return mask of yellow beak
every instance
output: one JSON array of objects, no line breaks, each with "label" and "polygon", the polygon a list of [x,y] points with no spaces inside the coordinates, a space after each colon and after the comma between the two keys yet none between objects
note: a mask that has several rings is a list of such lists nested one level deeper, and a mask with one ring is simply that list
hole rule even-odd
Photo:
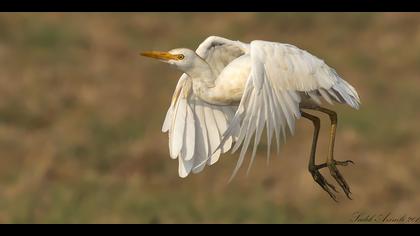
[{"label": "yellow beak", "polygon": [[178,59],[177,55],[170,54],[169,52],[153,51],[146,51],[148,52],[143,52],[139,54],[146,57],[148,57],[163,60],[178,60]]}]

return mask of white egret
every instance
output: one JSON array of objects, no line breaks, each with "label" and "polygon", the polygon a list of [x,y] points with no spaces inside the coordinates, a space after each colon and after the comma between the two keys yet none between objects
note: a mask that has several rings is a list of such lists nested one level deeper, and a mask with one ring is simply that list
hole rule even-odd
[{"label": "white egret", "polygon": [[[288,44],[256,40],[248,44],[215,36],[210,36],[200,44],[196,51],[184,48],[174,49],[167,52],[152,51],[140,53],[144,56],[158,59],[171,65],[184,72],[178,82],[162,128],[162,132],[169,132],[169,150],[171,158],[179,160],[179,176],[185,177],[191,173],[198,173],[207,165],[211,165],[218,161],[221,154],[230,150],[234,152],[241,147],[239,158],[231,178],[235,175],[242,163],[252,138],[254,136],[253,149],[248,170],[253,162],[263,129],[266,128],[268,149],[267,158],[270,154],[270,146],[274,135],[278,152],[280,140],[285,140],[287,131],[294,135],[296,119],[303,117],[312,121],[315,127],[309,163],[309,170],[316,182],[336,201],[333,191],[338,192],[318,171],[326,166],[333,177],[343,189],[346,195],[350,198],[350,188],[336,167],[348,165],[352,161],[336,161],[333,156],[334,144],[337,122],[337,115],[334,111],[321,107],[321,97],[329,103],[337,102],[349,105],[353,108],[358,109],[360,102],[357,91],[322,60],[303,50]],[[331,133],[328,155],[325,164],[315,165],[315,153],[320,124],[319,118],[301,110],[312,109],[328,114],[331,121]]]}]

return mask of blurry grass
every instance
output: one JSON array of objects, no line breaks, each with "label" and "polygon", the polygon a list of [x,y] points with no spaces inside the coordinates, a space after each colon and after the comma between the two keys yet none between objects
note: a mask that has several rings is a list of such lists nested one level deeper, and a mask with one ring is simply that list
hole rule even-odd
[{"label": "blurry grass", "polygon": [[[417,193],[420,153],[418,148],[420,128],[417,119],[420,114],[419,80],[420,18],[417,14],[387,13],[91,13],[2,13],[0,17],[0,95],[0,208],[0,222],[29,223],[106,223],[222,223],[347,222],[355,210],[374,211],[391,210],[414,214],[419,212]],[[171,160],[168,153],[167,135],[159,132],[180,72],[159,63],[140,58],[137,52],[150,49],[163,50],[179,47],[194,48],[209,35],[218,35],[242,41],[261,39],[294,44],[322,58],[357,89],[362,100],[359,112],[343,106],[333,106],[339,113],[338,139],[335,155],[340,159],[355,159],[358,165],[353,168],[343,168],[343,174],[349,179],[357,200],[336,205],[318,187],[307,172],[306,165],[312,131],[307,123],[301,122],[295,137],[291,137],[281,151],[280,158],[273,157],[270,167],[265,166],[265,145],[260,145],[258,158],[248,178],[241,176],[229,185],[225,185],[238,155],[225,155],[218,163],[199,174],[182,179],[177,176],[177,161]],[[323,125],[319,141],[318,158],[323,158],[326,152],[328,125]],[[323,122],[329,122],[323,115]]]},{"label": "blurry grass", "polygon": [[[22,203],[13,207],[13,215],[11,215],[11,222],[16,223],[32,222],[37,223],[42,222],[59,223],[64,222],[75,223],[82,222],[99,223],[103,222],[120,223],[176,223],[201,223],[205,222],[222,223],[230,222],[235,223],[250,223],[256,220],[268,223],[303,222],[323,222],[322,218],[312,219],[298,213],[287,205],[279,206],[264,198],[264,192],[254,193],[245,197],[237,192],[229,191],[227,195],[223,197],[213,194],[208,195],[212,200],[204,203],[195,201],[185,201],[191,198],[190,193],[184,192],[174,192],[167,190],[158,190],[154,192],[143,192],[136,184],[120,181],[116,182],[108,179],[107,184],[102,181],[84,179],[78,183],[70,185],[54,182],[48,183],[48,188],[42,187],[31,196],[22,196],[14,200]],[[258,202],[254,202],[255,197],[262,200]],[[134,197],[137,201],[131,201]]]},{"label": "blurry grass", "polygon": [[44,127],[48,124],[48,119],[44,113],[37,112],[31,111],[26,107],[16,101],[10,100],[8,104],[5,104],[5,106],[0,108],[0,120],[3,124],[17,127],[25,129],[31,130]]},{"label": "blurry grass", "polygon": [[34,25],[37,26],[26,30],[27,33],[25,33],[21,44],[26,46],[32,49],[40,48],[41,49],[55,50],[63,48],[67,48],[73,44],[79,45],[83,44],[83,40],[78,41],[78,39],[75,34],[72,34],[73,31],[66,29],[57,24],[42,24],[38,25]]},{"label": "blurry grass", "polygon": [[410,130],[403,129],[395,124],[395,120],[402,120],[399,122],[404,122],[405,117],[401,117],[400,115],[396,114],[396,117],[391,117],[395,114],[390,113],[389,110],[370,110],[362,108],[356,115],[351,112],[342,115],[342,121],[352,127],[358,132],[362,134],[363,141],[365,148],[376,148],[385,150],[388,149],[393,149],[398,146],[410,145],[412,140],[414,142],[417,135],[413,134]]}]

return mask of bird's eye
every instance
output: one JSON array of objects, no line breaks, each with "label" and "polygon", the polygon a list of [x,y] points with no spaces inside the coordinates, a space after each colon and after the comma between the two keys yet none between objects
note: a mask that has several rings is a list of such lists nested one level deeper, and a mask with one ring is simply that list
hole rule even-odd
[{"label": "bird's eye", "polygon": [[184,59],[184,55],[180,54],[176,57],[180,60],[183,60]]}]

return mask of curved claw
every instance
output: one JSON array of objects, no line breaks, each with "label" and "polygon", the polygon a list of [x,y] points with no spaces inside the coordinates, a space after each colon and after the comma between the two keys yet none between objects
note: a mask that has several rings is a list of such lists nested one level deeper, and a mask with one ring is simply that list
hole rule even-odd
[{"label": "curved claw", "polygon": [[334,193],[331,190],[331,189],[337,193],[338,193],[334,185],[330,184],[321,174],[317,169],[313,169],[315,170],[310,171],[314,180],[322,187],[324,191],[326,191],[335,202],[338,202],[336,197]]},{"label": "curved claw", "polygon": [[352,199],[350,196],[351,193],[350,188],[346,181],[339,171],[338,170],[336,166],[337,164],[340,165],[349,165],[347,164],[352,162],[347,161],[343,162],[339,162],[335,161],[335,162],[328,164],[327,165],[329,169],[332,176],[340,186],[343,190],[348,198],[352,200]]},{"label": "curved claw", "polygon": [[355,164],[352,160],[341,161],[338,161],[334,160],[334,163],[335,165],[348,166],[348,164],[356,165]]},{"label": "curved claw", "polygon": [[324,177],[325,182],[331,189],[337,193],[338,193],[338,191],[335,187],[335,186],[326,181]]}]

